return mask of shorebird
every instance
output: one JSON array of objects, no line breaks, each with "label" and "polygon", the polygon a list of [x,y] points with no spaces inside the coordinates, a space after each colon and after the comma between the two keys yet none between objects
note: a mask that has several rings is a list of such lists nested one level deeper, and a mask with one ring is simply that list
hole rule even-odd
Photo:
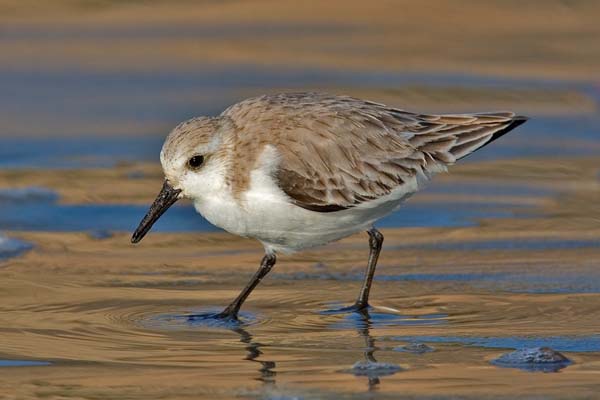
[{"label": "shorebird", "polygon": [[448,115],[432,115],[416,113],[350,97],[316,93],[285,93],[251,98],[233,105],[216,117],[197,117],[179,124],[166,138],[160,156],[165,178],[161,191],[131,238],[134,244],[143,238],[157,219],[177,200],[185,197],[192,200],[196,210],[211,223],[233,234],[258,239],[264,245],[265,253],[258,270],[235,300],[215,317],[236,319],[243,302],[276,263],[276,255],[323,245],[362,231],[368,232],[370,251],[363,285],[355,303],[347,311],[367,309],[371,285],[384,237],[373,225],[377,220],[397,210],[403,201],[420,189],[433,175],[446,171],[448,166],[504,135],[528,119],[510,112],[501,112]]}]

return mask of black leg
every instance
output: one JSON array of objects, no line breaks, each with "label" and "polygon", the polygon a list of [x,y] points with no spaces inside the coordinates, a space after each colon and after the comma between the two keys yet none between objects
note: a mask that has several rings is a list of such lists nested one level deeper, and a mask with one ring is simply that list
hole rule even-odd
[{"label": "black leg", "polygon": [[227,319],[236,319],[239,311],[243,303],[253,290],[270,271],[276,262],[276,256],[273,254],[266,254],[263,258],[259,269],[234,301],[221,312],[217,317]]},{"label": "black leg", "polygon": [[[370,335],[371,319],[368,309],[364,308],[358,311],[361,315],[363,320],[364,326],[359,327],[358,331],[359,335],[363,337],[365,341],[365,352],[364,350],[365,361],[368,363],[377,363],[377,359],[376,359],[374,354],[377,349],[374,337]],[[369,391],[377,390],[377,387],[380,383],[379,375],[375,374],[371,376],[368,375],[368,387]]]},{"label": "black leg", "polygon": [[364,282],[359,295],[354,306],[355,309],[361,310],[368,307],[368,299],[378,259],[384,238],[382,234],[376,228],[372,228],[367,232],[369,235],[369,244],[370,250],[367,268]]}]

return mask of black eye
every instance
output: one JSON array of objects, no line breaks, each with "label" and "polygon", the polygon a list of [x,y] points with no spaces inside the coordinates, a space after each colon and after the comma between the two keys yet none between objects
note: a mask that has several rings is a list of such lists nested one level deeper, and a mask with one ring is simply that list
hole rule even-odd
[{"label": "black eye", "polygon": [[193,169],[197,169],[198,168],[202,165],[204,161],[204,157],[201,155],[197,155],[192,157],[188,160],[188,166]]}]

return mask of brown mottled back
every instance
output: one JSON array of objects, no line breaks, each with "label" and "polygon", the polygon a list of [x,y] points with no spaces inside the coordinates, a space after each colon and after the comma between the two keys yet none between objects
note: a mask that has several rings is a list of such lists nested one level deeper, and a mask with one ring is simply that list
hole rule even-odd
[{"label": "brown mottled back", "polygon": [[223,112],[222,116],[230,118],[235,131],[232,138],[234,153],[231,166],[233,192],[238,195],[248,188],[250,171],[257,166],[258,158],[266,144],[274,145],[282,158],[275,177],[280,187],[297,205],[311,210],[324,212],[341,210],[388,194],[407,180],[421,173],[427,176],[432,172],[452,163],[495,139],[526,120],[509,112],[465,115],[430,115],[416,114],[375,103],[349,97],[315,93],[289,93],[252,98],[234,105]]}]

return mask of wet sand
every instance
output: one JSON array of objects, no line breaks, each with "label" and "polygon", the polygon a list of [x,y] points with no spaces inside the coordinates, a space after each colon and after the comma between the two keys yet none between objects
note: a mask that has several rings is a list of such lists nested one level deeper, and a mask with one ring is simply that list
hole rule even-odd
[{"label": "wet sand", "polygon": [[[124,2],[65,0],[50,2],[0,0],[0,238],[0,399],[368,399],[595,398],[600,391],[600,155],[598,3],[582,1],[331,2],[231,1]],[[189,202],[171,208],[139,246],[129,244],[129,235],[156,194],[163,178],[157,158],[163,136],[179,121],[199,114],[213,115],[244,97],[284,90],[320,90],[357,96],[412,110],[441,113],[510,109],[533,118],[525,125],[442,174],[398,212],[380,222],[385,241],[367,315],[325,312],[352,303],[359,289],[368,251],[366,233],[317,249],[283,257],[244,305],[241,324],[220,324],[188,316],[217,311],[237,295],[258,266],[263,250],[257,242],[218,231],[194,213]],[[493,360],[516,349],[546,346],[557,350],[573,361],[544,372],[526,365],[501,366]],[[427,344],[433,351],[416,354],[401,349],[411,343]]]},{"label": "wet sand", "polygon": [[597,42],[600,32],[596,19],[600,5],[592,1],[567,2],[556,0],[489,2],[462,0],[457,2],[423,1],[378,2],[350,1],[308,1],[300,2],[265,0],[249,2],[244,1],[158,2],[124,5],[118,1],[61,1],[43,6],[34,1],[3,1],[1,17],[7,31],[0,47],[5,67],[15,68],[42,63],[50,68],[149,71],[159,68],[171,70],[193,70],[202,66],[243,65],[307,68],[324,67],[339,70],[367,70],[405,72],[451,73],[589,80],[596,81],[600,60]]},{"label": "wet sand", "polygon": [[[386,239],[372,296],[373,308],[367,318],[351,314],[322,314],[325,310],[349,304],[358,291],[367,254],[366,235],[357,235],[321,249],[282,257],[273,272],[245,304],[242,325],[215,325],[188,321],[188,315],[217,310],[234,297],[256,268],[263,251],[257,242],[221,233],[151,233],[139,247],[129,244],[127,231],[97,239],[85,233],[31,232],[8,232],[10,236],[35,244],[35,249],[0,264],[2,345],[0,359],[46,362],[51,365],[5,368],[0,388],[3,393],[16,393],[17,398],[153,398],[162,396],[170,398],[361,398],[375,392],[378,398],[489,397],[539,396],[585,398],[597,394],[600,371],[600,337],[598,333],[600,302],[600,244],[598,159],[562,160],[560,168],[548,168],[549,161],[512,160],[467,164],[440,180],[440,190],[414,197],[416,202],[470,201],[443,188],[480,181],[509,188],[520,180],[553,190],[532,196],[517,196],[530,207],[524,216],[480,220],[468,227],[412,227],[383,229]],[[491,361],[512,348],[551,345],[574,362],[557,373],[531,372],[491,365]],[[91,197],[78,197],[45,179],[43,173],[31,173],[28,183],[53,187],[69,202],[105,199],[92,191]],[[364,377],[351,369],[356,362],[374,359],[401,367],[397,372],[376,371]],[[414,341],[428,343],[435,351],[416,355],[398,351],[398,347]],[[107,186],[121,187],[125,166],[104,174]],[[73,185],[76,177],[100,171],[83,171],[64,174]],[[150,195],[139,194],[139,198],[117,197],[117,201],[148,201]],[[147,184],[154,188],[159,181],[155,175]],[[516,178],[515,170],[528,172]]]},{"label": "wet sand", "polygon": [[201,114],[215,114],[242,98],[283,90],[322,90],[368,98],[402,108],[439,113],[510,109],[526,115],[589,115],[597,112],[600,28],[596,22],[600,7],[596,2],[567,2],[556,0],[518,2],[438,1],[365,2],[361,0],[320,2],[264,1],[138,2],[127,4],[117,1],[54,1],[50,3],[4,1],[0,3],[0,47],[2,100],[0,137],[47,137],[163,136],[180,120]]},{"label": "wet sand", "polygon": [[[572,196],[589,195],[589,193],[578,193],[581,189],[593,193],[599,190],[600,159],[596,157],[580,157],[576,158],[557,158],[503,159],[472,163],[462,163],[452,166],[449,173],[439,174],[412,202],[458,201],[465,202],[483,201],[496,202],[506,201],[526,205],[538,205],[544,202],[555,202],[548,198],[548,193],[568,193]],[[61,204],[132,204],[149,205],[159,190],[164,178],[159,162],[152,163],[123,163],[111,168],[63,169],[58,172],[54,169],[0,169],[0,190],[6,189],[41,187],[55,191]],[[465,186],[470,185],[482,189],[475,193],[466,193]],[[500,184],[499,189],[490,191],[491,187]],[[515,138],[524,142],[526,138]],[[480,188],[485,185],[488,191]]]}]

